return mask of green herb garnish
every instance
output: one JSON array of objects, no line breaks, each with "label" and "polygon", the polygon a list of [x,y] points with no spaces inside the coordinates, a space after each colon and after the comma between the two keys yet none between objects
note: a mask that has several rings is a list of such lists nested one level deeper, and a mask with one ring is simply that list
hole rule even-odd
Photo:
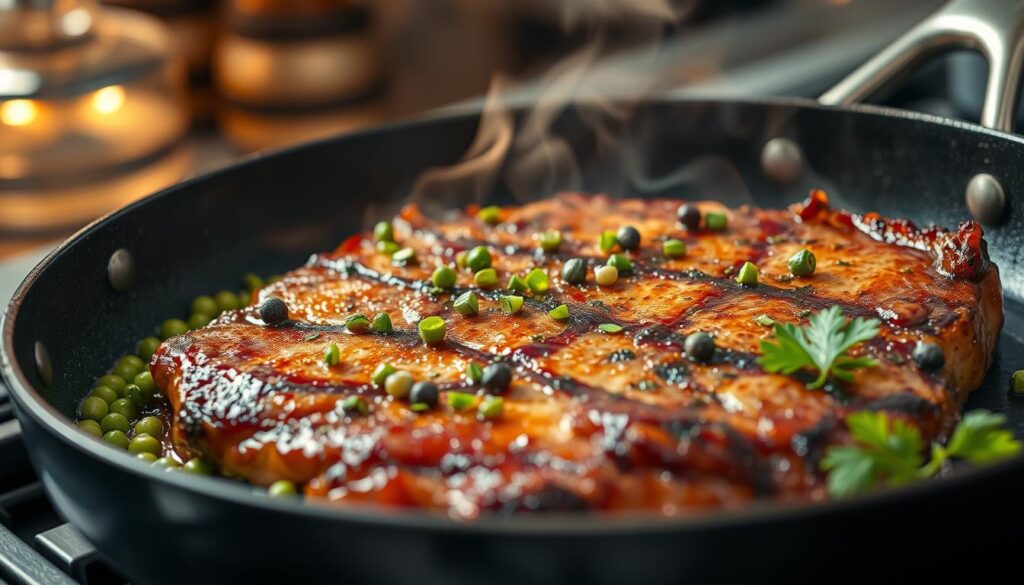
[{"label": "green herb garnish", "polygon": [[610,230],[606,230],[601,233],[599,241],[599,249],[604,253],[610,253],[618,244],[618,242],[615,231]]},{"label": "green herb garnish", "polygon": [[617,334],[623,332],[623,327],[620,325],[612,323],[603,323],[598,326],[598,330],[603,333],[608,334]]},{"label": "green herb garnish", "polygon": [[483,374],[481,366],[474,362],[470,362],[466,368],[466,377],[469,382],[473,384],[477,384],[481,381]]},{"label": "green herb garnish", "polygon": [[569,319],[570,315],[569,309],[566,304],[562,304],[548,312],[548,315],[553,319],[557,321],[564,321]]},{"label": "green herb garnish", "polygon": [[957,426],[947,445],[932,443],[928,461],[922,452],[926,446],[918,428],[901,419],[891,420],[885,412],[860,411],[850,414],[845,421],[855,445],[836,445],[829,447],[820,467],[828,473],[827,486],[829,494],[838,498],[866,492],[880,483],[891,486],[896,486],[933,476],[947,459],[963,459],[975,464],[986,464],[1013,456],[1021,452],[1021,443],[1013,437],[1011,432],[1002,428],[1006,421],[1005,415],[978,410],[966,414]]},{"label": "green herb garnish", "polygon": [[549,289],[550,284],[548,274],[542,268],[534,268],[526,275],[525,282],[533,294],[541,294],[546,293]]},{"label": "green herb garnish", "polygon": [[850,357],[846,352],[857,344],[878,336],[880,322],[875,319],[856,318],[848,322],[837,305],[812,315],[808,327],[798,327],[792,324],[775,324],[775,343],[764,339],[760,345],[764,355],[756,360],[767,372],[790,374],[802,369],[816,370],[819,375],[808,387],[812,389],[821,388],[830,374],[845,383],[853,379],[852,369],[875,366],[877,361],[869,357]]},{"label": "green herb garnish", "polygon": [[766,314],[761,314],[754,318],[755,323],[762,326],[769,327],[775,324],[775,320]]},{"label": "green herb garnish", "polygon": [[525,292],[529,288],[526,282],[520,276],[516,275],[512,275],[509,279],[506,288],[507,290],[512,292],[517,293]]},{"label": "green herb garnish", "polygon": [[340,349],[336,343],[332,343],[325,348],[323,359],[324,364],[330,367],[338,364],[340,360]]},{"label": "green herb garnish", "polygon": [[475,399],[473,394],[458,392],[448,392],[447,399],[449,406],[456,411],[460,411],[470,407],[474,403]]}]

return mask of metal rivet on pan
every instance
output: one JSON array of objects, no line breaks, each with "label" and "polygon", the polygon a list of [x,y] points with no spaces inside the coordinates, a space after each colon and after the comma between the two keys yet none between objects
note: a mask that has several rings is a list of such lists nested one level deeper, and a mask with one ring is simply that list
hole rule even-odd
[{"label": "metal rivet on pan", "polygon": [[1002,217],[1006,203],[1004,190],[998,180],[992,175],[985,173],[980,173],[971,178],[966,189],[966,200],[969,209],[974,218],[983,223],[990,224],[998,223]]},{"label": "metal rivet on pan", "polygon": [[797,144],[788,138],[778,137],[767,142],[762,149],[761,158],[762,169],[767,177],[779,183],[788,183],[799,177],[803,170],[804,158],[801,150]]},{"label": "metal rivet on pan", "polygon": [[41,379],[46,386],[51,386],[53,379],[53,373],[52,362],[48,351],[42,343],[37,341],[33,347],[34,358],[38,373]]},{"label": "metal rivet on pan", "polygon": [[130,252],[124,248],[120,248],[113,253],[109,259],[107,268],[109,281],[114,290],[121,292],[125,291],[132,286],[134,278],[134,263]]}]

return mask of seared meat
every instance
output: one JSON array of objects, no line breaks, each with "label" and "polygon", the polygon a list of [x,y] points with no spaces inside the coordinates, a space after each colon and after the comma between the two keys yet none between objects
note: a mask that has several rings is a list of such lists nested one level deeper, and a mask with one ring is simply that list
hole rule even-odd
[{"label": "seared meat", "polygon": [[[416,262],[398,267],[365,236],[355,236],[258,293],[285,300],[292,320],[267,327],[253,308],[226,314],[208,327],[165,341],[151,363],[155,379],[172,404],[176,446],[214,460],[225,474],[265,485],[282,478],[302,483],[306,494],[342,503],[366,502],[440,509],[455,517],[470,518],[484,510],[643,509],[669,514],[740,504],[754,498],[823,499],[824,480],[816,465],[825,445],[848,440],[841,420],[848,413],[865,408],[884,409],[915,421],[927,438],[941,437],[955,422],[966,395],[982,382],[1003,320],[998,269],[988,262],[979,225],[965,222],[957,232],[829,209],[824,194],[817,192],[804,204],[788,210],[726,209],[711,201],[696,204],[703,210],[728,213],[727,230],[688,232],[676,223],[676,201],[625,200],[570,194],[502,211],[502,223],[491,227],[464,213],[436,223],[409,206],[394,221],[397,241],[416,250]],[[857,370],[854,381],[808,391],[805,377],[765,373],[756,362],[760,341],[773,331],[754,319],[764,314],[777,322],[806,323],[810,314],[837,304],[847,315],[880,318],[883,333],[854,350],[877,358],[878,366]],[[452,294],[433,291],[428,280],[436,265],[453,263],[457,253],[482,243],[490,244],[501,282],[538,266],[550,273],[550,293],[527,298],[522,312],[509,316],[498,309],[498,289],[480,291],[480,314],[466,318],[451,309]],[[449,391],[480,393],[463,376],[469,362],[483,363],[506,359],[516,370],[501,418],[480,421],[474,407],[455,412],[444,398]],[[436,409],[418,413],[371,382],[371,371],[384,361],[440,386],[443,399]],[[642,247],[632,254],[635,272],[609,288],[595,285],[592,268],[605,260],[597,245],[601,231],[636,226]],[[340,326],[348,314],[390,312],[397,331],[392,335],[353,334]],[[941,372],[923,372],[909,356],[920,339],[939,343],[947,356]],[[689,360],[683,351],[685,337],[696,330],[713,334],[718,348],[709,364]],[[445,342],[429,347],[417,337],[416,323],[434,314],[447,322]],[[815,253],[819,267],[811,277],[792,278],[785,261],[803,247]],[[586,285],[568,285],[558,275],[569,257],[587,258],[591,268]],[[534,235],[546,229],[562,230],[564,241],[557,255],[538,253]],[[761,285],[739,286],[732,276],[746,260],[758,265]],[[689,252],[678,260],[663,258],[660,241],[668,236],[685,240]],[[342,410],[342,400],[363,395],[371,407],[367,417]],[[324,348],[333,342],[341,348],[341,363],[328,368],[323,362]],[[572,316],[566,323],[551,319],[546,311],[565,302]],[[455,294],[473,287],[472,273],[460,270]],[[598,332],[599,323],[619,323],[626,330],[617,336]]]}]

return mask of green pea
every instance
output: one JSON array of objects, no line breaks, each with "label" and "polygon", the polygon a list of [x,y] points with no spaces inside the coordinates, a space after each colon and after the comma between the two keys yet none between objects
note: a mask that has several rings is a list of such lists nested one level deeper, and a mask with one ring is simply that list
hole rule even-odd
[{"label": "green pea", "polygon": [[442,289],[450,289],[455,285],[457,276],[456,272],[448,266],[438,266],[432,274],[432,281],[435,287]]},{"label": "green pea", "polygon": [[236,294],[229,291],[223,290],[215,294],[213,298],[220,312],[235,310],[241,308],[243,305]]},{"label": "green pea", "polygon": [[128,448],[129,440],[127,436],[123,431],[117,429],[108,431],[103,434],[102,439],[108,443],[123,450]]},{"label": "green pea", "polygon": [[354,333],[364,333],[370,330],[370,320],[364,314],[356,314],[347,317],[344,321],[344,325],[347,330]]},{"label": "green pea", "polygon": [[499,304],[501,308],[506,314],[511,315],[518,313],[521,309],[525,300],[522,296],[510,295],[504,295],[499,298]]},{"label": "green pea", "polygon": [[139,355],[146,361],[148,361],[156,351],[162,341],[156,337],[148,337],[139,342],[138,351]]},{"label": "green pea", "polygon": [[133,379],[135,375],[141,372],[141,369],[130,363],[117,363],[112,370],[112,373],[126,380]]},{"label": "green pea", "polygon": [[151,373],[148,371],[144,371],[135,376],[133,383],[141,389],[146,395],[154,395],[157,389]]},{"label": "green pea", "polygon": [[119,395],[112,389],[106,386],[98,386],[93,389],[89,396],[92,397],[97,397],[103,399],[108,405],[117,400]]},{"label": "green pea", "polygon": [[110,413],[119,414],[130,420],[136,418],[138,414],[138,409],[135,402],[131,399],[127,398],[119,398],[110,405]]},{"label": "green pea", "polygon": [[663,242],[662,249],[664,255],[669,258],[677,258],[685,256],[687,248],[684,241],[677,239],[670,239]]},{"label": "green pea", "polygon": [[453,308],[460,314],[466,316],[472,316],[478,313],[479,308],[477,295],[472,291],[467,291],[454,300]]},{"label": "green pea", "polygon": [[128,450],[130,454],[151,453],[155,457],[162,452],[162,445],[159,440],[154,437],[147,434],[140,434],[133,438],[128,445]]},{"label": "green pea", "polygon": [[163,468],[167,470],[171,470],[176,469],[181,467],[181,464],[174,459],[170,457],[165,456],[157,459],[153,462],[152,466],[159,468]]},{"label": "green pea", "polygon": [[476,272],[474,276],[474,283],[481,288],[488,288],[494,286],[497,282],[497,273],[495,269],[491,268],[486,268]]},{"label": "green pea", "polygon": [[501,222],[501,208],[497,206],[489,206],[480,209],[477,213],[477,217],[483,222],[489,225],[495,225]]},{"label": "green pea", "polygon": [[202,295],[194,299],[190,305],[191,313],[194,314],[203,314],[213,316],[219,314],[220,310],[216,301],[211,297],[207,295]]},{"label": "green pea", "polygon": [[200,475],[211,475],[214,471],[211,463],[201,458],[193,458],[186,462],[183,467],[184,471]]},{"label": "green pea", "polygon": [[94,420],[88,419],[86,420],[82,420],[77,423],[78,427],[87,433],[100,438],[103,435],[100,424]]},{"label": "green pea", "polygon": [[569,319],[570,315],[569,310],[566,304],[562,304],[548,312],[548,315],[552,318],[557,321],[564,321]]},{"label": "green pea", "polygon": [[444,339],[446,324],[443,318],[436,316],[431,316],[419,321],[418,328],[421,339],[428,344],[433,344],[441,342]]},{"label": "green pea", "polygon": [[149,401],[149,395],[144,392],[141,388],[134,384],[129,384],[125,390],[125,399],[139,406],[145,406]]},{"label": "green pea", "polygon": [[108,414],[109,408],[107,402],[101,398],[97,397],[88,397],[83,400],[80,409],[80,414],[83,419],[93,420],[99,422]]},{"label": "green pea", "polygon": [[381,312],[376,314],[370,324],[370,330],[375,333],[384,334],[389,334],[394,332],[393,324],[389,314],[386,312]]},{"label": "green pea", "polygon": [[599,286],[605,287],[614,285],[617,281],[619,277],[618,269],[614,266],[610,266],[606,265],[595,268],[595,280]]},{"label": "green pea", "polygon": [[705,226],[708,230],[715,231],[722,231],[726,229],[728,222],[728,216],[724,213],[709,212],[705,216]]},{"label": "green pea", "polygon": [[102,418],[100,425],[104,433],[107,433],[113,430],[117,430],[123,433],[127,433],[130,428],[130,424],[127,418],[123,414],[112,412]]},{"label": "green pea", "polygon": [[810,250],[804,249],[798,252],[789,258],[788,265],[790,271],[794,276],[803,277],[808,276],[814,273],[816,266],[816,259],[814,254]]},{"label": "green pea", "polygon": [[134,427],[137,434],[146,434],[155,437],[160,437],[163,433],[163,423],[157,416],[146,416],[137,422]]},{"label": "green pea", "polygon": [[397,371],[394,367],[387,363],[382,362],[376,367],[371,376],[371,379],[374,384],[378,386],[383,386],[389,376]]},{"label": "green pea", "polygon": [[485,269],[491,267],[492,263],[492,255],[486,246],[481,245],[475,247],[468,252],[466,263],[469,269],[475,273]]},{"label": "green pea", "polygon": [[106,386],[112,389],[120,395],[123,396],[124,390],[127,385],[127,382],[119,376],[112,374],[108,374],[99,378],[97,385]]},{"label": "green pea", "polygon": [[394,242],[394,233],[392,224],[387,221],[380,221],[374,226],[373,233],[373,238],[375,241]]},{"label": "green pea", "polygon": [[187,322],[188,327],[192,330],[198,329],[210,324],[211,318],[205,314],[197,313],[193,313],[189,318]]},{"label": "green pea", "polygon": [[157,455],[147,452],[141,452],[136,454],[136,458],[151,464],[157,461]]},{"label": "green pea", "polygon": [[255,274],[250,272],[245,274],[243,277],[243,283],[247,291],[255,291],[263,287],[263,282],[262,278]]},{"label": "green pea", "polygon": [[465,270],[467,267],[468,256],[468,252],[462,251],[457,253],[455,257],[456,267],[461,270]]},{"label": "green pea", "polygon": [[117,363],[120,364],[129,364],[136,368],[140,372],[146,369],[147,365],[141,358],[136,355],[125,355],[120,358]]},{"label": "green pea", "polygon": [[745,262],[740,269],[735,282],[745,286],[755,286],[758,282],[758,269],[752,262]]},{"label": "green pea", "polygon": [[166,339],[187,333],[189,329],[188,325],[183,321],[179,319],[168,319],[161,324],[160,332],[163,339]]},{"label": "green pea", "polygon": [[297,495],[297,489],[293,482],[286,480],[277,480],[268,487],[267,494],[273,497],[291,497]]}]

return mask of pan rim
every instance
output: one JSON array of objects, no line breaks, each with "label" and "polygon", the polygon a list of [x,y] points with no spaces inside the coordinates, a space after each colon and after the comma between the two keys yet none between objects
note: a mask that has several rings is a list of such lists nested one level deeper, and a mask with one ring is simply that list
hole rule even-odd
[{"label": "pan rim", "polygon": [[[417,125],[479,115],[479,108],[457,106],[341,136],[331,137],[246,156],[228,166],[187,179],[153,193],[93,221],[56,247],[30,271],[13,295],[0,320],[0,370],[20,418],[30,417],[34,423],[76,451],[117,468],[121,472],[142,476],[147,481],[166,482],[178,490],[193,491],[224,504],[360,525],[473,534],[517,535],[535,537],[602,537],[640,533],[690,533],[795,522],[812,516],[821,519],[940,494],[979,482],[993,481],[1024,469],[1024,454],[990,466],[969,469],[950,477],[917,483],[897,489],[884,489],[851,499],[816,502],[753,502],[734,509],[706,511],[684,516],[666,517],[634,512],[619,514],[578,514],[546,513],[508,517],[487,514],[468,522],[417,509],[397,509],[373,505],[339,506],[307,499],[275,499],[257,493],[251,485],[224,479],[169,473],[140,464],[136,459],[94,440],[82,440],[85,435],[39,395],[14,357],[14,327],[21,305],[39,276],[57,259],[95,230],[140,206],[200,183],[259,163],[263,158],[296,155],[332,142],[354,140],[377,133],[398,131]],[[718,99],[663,96],[647,99],[657,105],[702,104],[713,106],[742,105],[843,111],[863,115],[905,119],[971,131],[1024,145],[1023,137],[937,116],[871,105],[836,107],[801,98]],[[511,104],[517,110],[527,104]]]}]

